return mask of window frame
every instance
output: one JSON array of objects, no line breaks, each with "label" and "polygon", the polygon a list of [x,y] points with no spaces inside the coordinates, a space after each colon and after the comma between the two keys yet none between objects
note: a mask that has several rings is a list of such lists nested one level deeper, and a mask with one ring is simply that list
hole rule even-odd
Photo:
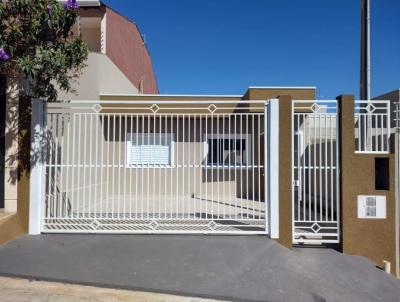
[{"label": "window frame", "polygon": [[[223,133],[225,134],[217,133],[207,133],[203,135],[203,147],[204,155],[203,159],[205,162],[205,168],[213,168],[211,169],[220,168],[224,169],[227,168],[231,169],[234,168],[238,169],[248,166],[252,164],[252,134],[229,134]],[[208,157],[209,152],[208,140],[210,139],[225,139],[238,140],[245,139],[247,147],[245,151],[246,156],[244,163],[233,163],[225,164],[227,163],[219,164],[208,164]]]},{"label": "window frame", "polygon": [[[164,169],[169,169],[174,167],[174,155],[175,137],[174,133],[149,133],[145,134],[141,133],[135,133],[137,132],[132,133],[128,132],[126,135],[125,149],[126,153],[125,159],[127,164],[125,164],[126,168],[141,169],[149,169],[156,168],[161,169],[166,168]],[[131,158],[132,138],[136,138],[138,142],[140,137],[150,137],[156,135],[156,140],[164,137],[168,137],[170,142],[169,147],[169,164],[152,163],[150,164],[131,164]]]}]

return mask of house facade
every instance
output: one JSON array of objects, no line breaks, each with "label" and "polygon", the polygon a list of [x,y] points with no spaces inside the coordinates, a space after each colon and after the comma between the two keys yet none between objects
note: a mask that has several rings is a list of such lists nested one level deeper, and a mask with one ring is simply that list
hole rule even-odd
[{"label": "house facade", "polygon": [[[243,95],[159,95],[150,57],[135,25],[101,3],[94,1],[81,1],[81,20],[74,30],[86,40],[91,50],[87,67],[76,85],[74,94],[59,94],[60,102],[47,104],[38,99],[33,102],[29,167],[12,187],[6,181],[6,189],[15,202],[14,214],[0,221],[0,237],[3,242],[23,233],[35,235],[47,233],[142,234],[231,234],[267,236],[290,248],[294,245],[333,245],[345,253],[364,256],[399,277],[399,209],[396,191],[398,176],[395,153],[398,148],[398,134],[392,132],[390,102],[385,100],[357,101],[351,96],[340,96],[334,100],[317,100],[315,87],[249,87]],[[12,101],[13,95],[9,92],[7,98]]]},{"label": "house facade", "polygon": [[397,137],[390,128],[390,101],[357,101],[351,96],[341,96],[336,100],[316,100],[314,87],[250,87],[244,95],[209,96],[189,95],[123,95],[103,94],[98,100],[48,104],[44,122],[39,122],[39,133],[44,129],[50,134],[44,162],[39,164],[35,179],[43,181],[33,186],[31,205],[30,234],[51,233],[212,234],[266,235],[289,247],[296,245],[334,245],[343,252],[367,257],[394,274],[398,274],[398,202],[396,198],[396,186],[397,178],[393,142]]}]

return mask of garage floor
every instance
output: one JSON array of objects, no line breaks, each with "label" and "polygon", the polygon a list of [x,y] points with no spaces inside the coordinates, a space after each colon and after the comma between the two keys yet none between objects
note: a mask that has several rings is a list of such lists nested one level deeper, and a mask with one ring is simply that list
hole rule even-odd
[{"label": "garage floor", "polygon": [[330,249],[318,248],[297,248],[289,250],[262,236],[197,236],[121,235],[42,235],[38,236],[25,236],[0,247],[0,275],[9,275],[109,287],[241,301],[400,301],[400,281],[378,269],[369,261],[361,257],[344,255]]}]

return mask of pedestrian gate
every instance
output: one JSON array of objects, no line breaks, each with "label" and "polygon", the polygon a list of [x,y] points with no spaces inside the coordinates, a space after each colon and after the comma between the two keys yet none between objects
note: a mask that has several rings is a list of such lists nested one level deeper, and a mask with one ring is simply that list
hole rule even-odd
[{"label": "pedestrian gate", "polygon": [[340,230],[339,217],[340,213],[338,169],[339,168],[337,101],[293,101],[292,106],[292,170],[293,234],[293,243],[338,243]]},{"label": "pedestrian gate", "polygon": [[266,234],[267,208],[265,198],[264,159],[269,149],[266,132],[268,102],[262,101],[160,101],[155,103],[148,101],[71,101],[47,104],[45,116],[46,142],[46,162],[45,194],[41,218],[42,232],[137,233],[219,233]]}]

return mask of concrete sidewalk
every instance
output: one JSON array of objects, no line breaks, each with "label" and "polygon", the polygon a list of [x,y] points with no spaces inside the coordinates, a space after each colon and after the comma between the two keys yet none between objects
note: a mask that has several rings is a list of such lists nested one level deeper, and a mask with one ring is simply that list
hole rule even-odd
[{"label": "concrete sidewalk", "polygon": [[50,282],[28,280],[24,279],[0,277],[0,302],[65,302],[128,302],[134,301],[141,302],[212,302],[217,300],[203,299],[199,298],[183,297],[171,295],[150,293],[146,292],[137,292],[94,287]]},{"label": "concrete sidewalk", "polygon": [[344,301],[348,302],[357,301],[400,301],[400,281],[376,268],[373,263],[362,257],[344,255],[333,250],[320,248],[297,248],[289,250],[264,236],[217,236],[139,235],[41,235],[37,236],[24,236],[0,247],[0,275],[14,276],[123,289],[234,301]]}]

